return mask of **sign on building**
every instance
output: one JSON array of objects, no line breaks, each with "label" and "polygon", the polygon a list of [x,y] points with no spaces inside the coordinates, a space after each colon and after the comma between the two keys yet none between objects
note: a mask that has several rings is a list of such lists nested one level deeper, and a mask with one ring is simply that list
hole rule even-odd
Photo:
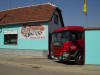
[{"label": "sign on building", "polygon": [[37,39],[46,38],[46,27],[44,25],[38,26],[31,26],[28,25],[20,27],[20,38],[25,38],[23,39],[28,38],[33,38]]},{"label": "sign on building", "polygon": [[17,30],[7,30],[3,32],[5,33],[3,34],[17,34]]}]

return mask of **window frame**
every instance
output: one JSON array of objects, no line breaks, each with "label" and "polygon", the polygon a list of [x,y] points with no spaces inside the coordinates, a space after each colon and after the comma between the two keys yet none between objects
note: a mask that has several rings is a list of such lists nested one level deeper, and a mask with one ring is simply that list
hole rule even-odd
[{"label": "window frame", "polygon": [[[4,35],[4,45],[18,45],[18,34],[5,34]],[[14,40],[11,36],[9,40],[8,38],[9,42],[7,43],[5,43],[6,42],[8,41],[6,39],[7,35],[12,35],[10,36],[16,35],[15,38],[16,36],[15,40],[16,38],[16,42],[11,42],[11,38],[12,39]]]}]

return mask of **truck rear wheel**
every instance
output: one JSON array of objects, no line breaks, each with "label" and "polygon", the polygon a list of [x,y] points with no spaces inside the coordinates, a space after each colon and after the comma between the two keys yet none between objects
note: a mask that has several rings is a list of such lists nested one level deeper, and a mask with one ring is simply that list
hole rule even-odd
[{"label": "truck rear wheel", "polygon": [[83,55],[84,54],[80,53],[76,56],[76,60],[75,60],[78,65],[83,65],[84,64],[84,60]]}]

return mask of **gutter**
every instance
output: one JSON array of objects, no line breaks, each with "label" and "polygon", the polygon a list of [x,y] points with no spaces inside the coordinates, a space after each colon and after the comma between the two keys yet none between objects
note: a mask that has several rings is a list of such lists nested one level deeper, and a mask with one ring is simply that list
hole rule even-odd
[{"label": "gutter", "polygon": [[41,23],[48,23],[48,20],[39,20],[37,21],[33,21],[21,22],[12,23],[4,24],[0,24],[0,26],[5,26],[9,25],[22,24],[27,24],[32,23],[36,23],[40,22]]},{"label": "gutter", "polygon": [[86,27],[88,28],[83,28],[86,30],[100,30],[100,27]]}]

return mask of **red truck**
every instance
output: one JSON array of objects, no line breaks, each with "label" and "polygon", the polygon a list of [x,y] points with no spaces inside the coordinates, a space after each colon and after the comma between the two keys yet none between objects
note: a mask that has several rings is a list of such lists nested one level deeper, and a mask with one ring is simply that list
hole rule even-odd
[{"label": "red truck", "polygon": [[60,28],[53,31],[52,34],[51,49],[51,58],[56,59],[60,61],[63,61],[61,60],[66,61],[73,61],[73,60],[78,64],[84,64],[84,28],[81,26],[66,26],[61,28]]}]

